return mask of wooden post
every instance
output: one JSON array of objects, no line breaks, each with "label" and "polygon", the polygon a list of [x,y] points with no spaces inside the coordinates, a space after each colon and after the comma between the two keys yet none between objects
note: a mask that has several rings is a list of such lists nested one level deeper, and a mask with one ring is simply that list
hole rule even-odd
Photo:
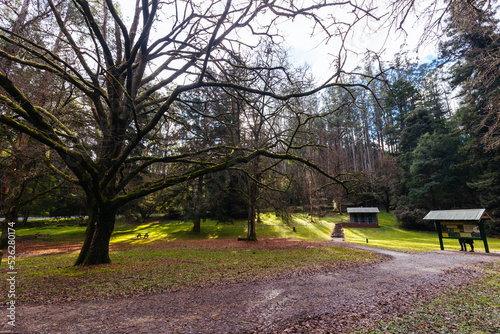
[{"label": "wooden post", "polygon": [[484,225],[482,221],[480,221],[478,225],[479,225],[480,232],[482,240],[483,240],[485,251],[487,253],[489,253],[489,249],[487,241],[486,233],[485,232]]},{"label": "wooden post", "polygon": [[444,250],[444,246],[442,237],[442,233],[441,222],[435,222],[438,233],[440,246],[441,250]]}]

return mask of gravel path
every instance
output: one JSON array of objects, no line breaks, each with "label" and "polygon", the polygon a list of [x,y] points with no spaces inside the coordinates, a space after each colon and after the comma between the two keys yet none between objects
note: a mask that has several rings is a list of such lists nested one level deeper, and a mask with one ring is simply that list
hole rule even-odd
[{"label": "gravel path", "polygon": [[425,253],[405,253],[337,243],[344,246],[368,249],[388,256],[386,261],[373,265],[339,270],[331,273],[250,283],[241,283],[207,289],[194,289],[146,296],[87,302],[72,302],[50,305],[35,305],[19,306],[16,311],[17,333],[258,333],[309,332],[313,331],[339,333],[364,323],[391,315],[404,313],[413,298],[430,298],[437,291],[446,286],[468,284],[480,275],[476,268],[467,265],[481,262],[500,261],[500,254],[466,253],[455,251],[445,251]]}]

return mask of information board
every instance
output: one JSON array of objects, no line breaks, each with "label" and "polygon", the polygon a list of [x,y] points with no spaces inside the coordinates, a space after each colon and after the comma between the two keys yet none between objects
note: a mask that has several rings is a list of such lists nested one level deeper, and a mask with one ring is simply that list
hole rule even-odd
[{"label": "information board", "polygon": [[443,241],[444,238],[453,239],[472,239],[483,240],[484,245],[486,253],[490,253],[489,252],[486,235],[484,228],[483,222],[481,221],[477,223],[471,222],[460,222],[443,221],[439,222],[436,222],[440,244],[441,250],[444,250],[444,246]]},{"label": "information board", "polygon": [[465,223],[455,222],[441,222],[441,229],[443,238],[461,238],[478,239],[482,239],[480,228],[478,224]]}]

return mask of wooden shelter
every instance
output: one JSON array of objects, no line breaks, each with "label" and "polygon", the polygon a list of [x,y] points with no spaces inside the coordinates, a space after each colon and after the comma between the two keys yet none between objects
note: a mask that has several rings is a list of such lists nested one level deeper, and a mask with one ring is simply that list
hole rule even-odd
[{"label": "wooden shelter", "polygon": [[351,207],[346,209],[349,214],[350,219],[349,223],[343,223],[342,226],[345,227],[379,227],[378,222],[378,217],[379,209],[376,207]]},{"label": "wooden shelter", "polygon": [[484,228],[484,220],[493,220],[491,216],[487,213],[485,209],[465,209],[463,210],[442,210],[430,211],[423,219],[425,220],[434,221],[438,233],[441,250],[444,250],[443,238],[454,239],[482,240],[483,241],[486,253],[489,253],[488,245]]}]

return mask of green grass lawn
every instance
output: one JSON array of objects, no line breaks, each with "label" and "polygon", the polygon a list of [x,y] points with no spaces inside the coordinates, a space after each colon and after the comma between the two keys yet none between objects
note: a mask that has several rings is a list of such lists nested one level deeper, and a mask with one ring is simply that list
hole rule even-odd
[{"label": "green grass lawn", "polygon": [[[229,238],[246,237],[247,225],[245,221],[237,221],[233,224],[222,224],[212,220],[207,220],[202,223],[201,233],[196,234],[191,232],[192,223],[184,221],[165,221],[160,219],[140,225],[127,223],[121,217],[117,222],[110,244],[140,244],[153,243],[157,241],[176,240],[222,239]],[[391,213],[381,212],[379,216],[379,228],[345,228],[345,241],[353,243],[402,251],[427,251],[440,250],[437,232],[413,231],[401,229]],[[312,241],[325,241],[330,239],[330,235],[335,223],[348,221],[348,215],[333,215],[322,218],[315,218],[315,223],[310,223],[310,219],[304,214],[295,214],[293,223],[289,225],[284,224],[271,213],[262,214],[262,222],[256,225],[257,238],[289,238]],[[42,240],[57,242],[83,242],[85,227],[72,226],[48,226],[32,228],[25,228],[16,230],[16,234],[20,236],[39,234]],[[456,250],[460,249],[457,239],[443,239],[445,250]],[[491,252],[500,252],[500,238],[488,238],[488,245]],[[485,250],[482,241],[476,240],[474,244],[476,250],[481,252]],[[149,233],[149,239],[138,239],[137,234]],[[297,232],[292,232],[294,227]]]},{"label": "green grass lawn", "polygon": [[[402,251],[409,251],[411,252],[440,250],[439,240],[437,232],[413,231],[401,229],[391,213],[380,212],[379,215],[379,228],[345,228],[345,239],[347,242]],[[443,239],[445,250],[459,250],[460,247],[457,239]],[[500,239],[496,238],[487,238],[487,240],[490,252],[500,252]],[[482,240],[474,240],[474,250],[484,252],[485,250]]]},{"label": "green grass lawn", "polygon": [[[129,223],[119,217],[115,226],[115,230],[111,238],[111,244],[139,244],[152,243],[156,241],[179,240],[222,239],[229,238],[246,237],[247,231],[247,221],[236,221],[232,224],[225,224],[212,220],[202,222],[200,234],[191,232],[193,226],[192,222],[184,221],[167,221],[159,219],[142,224]],[[313,241],[325,241],[330,239],[330,235],[334,225],[335,218],[320,221],[311,224],[305,215],[299,214],[294,217],[294,222],[289,225],[285,224],[273,214],[266,213],[261,215],[262,223],[256,223],[257,238],[290,238]],[[72,225],[66,226],[52,226],[48,226],[16,229],[16,235],[21,236],[34,235],[38,234],[42,240],[57,242],[82,242],[86,228]],[[137,238],[137,233],[148,233],[150,237],[146,240]],[[296,231],[292,231],[294,226]]]},{"label": "green grass lawn", "polygon": [[[160,240],[179,240],[202,239],[222,239],[229,238],[246,237],[247,233],[247,225],[246,221],[236,221],[232,224],[224,224],[211,220],[205,220],[201,226],[201,233],[192,233],[192,222],[179,221],[166,223],[159,221],[154,221],[150,223],[134,226],[123,224],[118,225],[112,237],[111,243],[137,243],[152,242]],[[272,214],[261,214],[262,223],[256,223],[256,232],[258,238],[292,238],[301,240],[318,241],[325,241],[330,239],[330,235],[334,225],[332,222],[326,221],[310,224],[305,216],[301,215],[297,215],[294,219],[293,224],[287,225],[282,222]],[[138,240],[136,236],[140,232],[143,236],[146,231],[149,235],[148,240]],[[292,231],[294,226],[296,231]]]}]

